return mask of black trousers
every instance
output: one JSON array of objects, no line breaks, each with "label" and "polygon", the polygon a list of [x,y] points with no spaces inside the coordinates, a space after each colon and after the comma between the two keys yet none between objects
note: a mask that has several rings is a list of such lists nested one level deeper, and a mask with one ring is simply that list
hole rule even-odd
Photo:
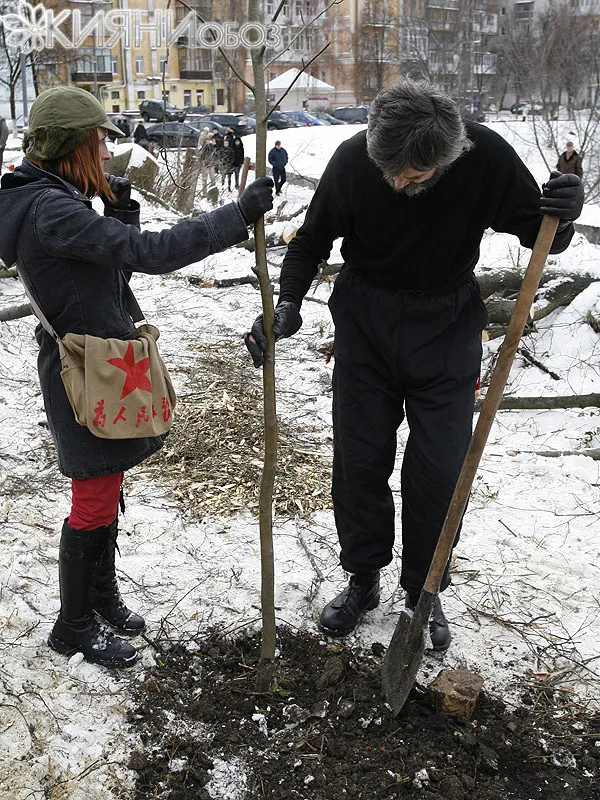
[{"label": "black trousers", "polygon": [[[332,493],[343,568],[350,572],[375,570],[391,563],[394,540],[395,507],[388,481],[395,465],[398,427],[406,416],[410,431],[403,459],[401,477],[402,505],[402,559],[401,586],[416,596],[422,589],[460,470],[471,438],[475,391],[481,362],[481,331],[487,323],[487,313],[474,280],[449,293],[391,292],[372,285],[347,268],[339,276],[329,303],[335,325],[333,396],[334,452]],[[446,570],[441,589],[446,588],[450,580]]]},{"label": "black trousers", "polygon": [[273,177],[275,188],[276,193],[279,193],[283,185],[286,181],[286,173],[285,168],[273,166],[272,168],[273,172]]}]

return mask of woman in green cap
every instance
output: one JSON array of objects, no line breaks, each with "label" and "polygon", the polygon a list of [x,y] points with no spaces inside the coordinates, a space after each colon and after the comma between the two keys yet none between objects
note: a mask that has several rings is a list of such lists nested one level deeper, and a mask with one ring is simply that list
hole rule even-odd
[{"label": "woman in green cap", "polygon": [[[110,158],[105,141],[107,134],[123,135],[108,119],[103,107],[90,93],[77,88],[55,87],[40,94],[32,105],[28,130],[23,139],[24,158],[22,164],[2,178],[0,193],[0,255],[6,264],[16,263],[35,301],[60,337],[69,332],[109,338],[132,339],[134,328],[125,297],[125,281],[135,272],[154,274],[169,273],[248,238],[247,228],[273,206],[271,178],[257,179],[237,201],[159,232],[140,232],[140,205],[132,199],[130,181],[104,174],[103,163]],[[118,506],[124,471],[143,461],[162,446],[164,438],[98,439],[76,421],[60,377],[61,365],[56,341],[39,325],[35,333],[40,347],[38,368],[47,416],[62,473],[72,479],[71,513],[63,523],[59,552],[60,612],[47,642],[54,650],[67,655],[80,651],[88,661],[112,667],[124,667],[136,662],[136,648],[105,627],[101,620],[122,636],[136,635],[146,627],[143,618],[128,609],[120,596],[115,573]],[[90,198],[100,196],[104,203],[104,216],[95,213]]]}]

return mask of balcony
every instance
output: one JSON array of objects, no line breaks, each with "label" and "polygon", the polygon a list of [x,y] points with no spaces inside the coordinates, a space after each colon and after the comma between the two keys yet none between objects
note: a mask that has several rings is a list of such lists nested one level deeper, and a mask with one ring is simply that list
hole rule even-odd
[{"label": "balcony", "polygon": [[91,72],[71,72],[71,80],[75,83],[93,83],[95,82],[104,84],[113,82],[113,74],[110,72],[102,72],[98,71],[97,73]]},{"label": "balcony", "polygon": [[427,0],[427,8],[436,8],[452,10],[459,10],[459,0]]},{"label": "balcony", "polygon": [[188,69],[180,68],[179,75],[181,80],[201,80],[208,81],[212,80],[213,75],[212,70],[204,70]]}]

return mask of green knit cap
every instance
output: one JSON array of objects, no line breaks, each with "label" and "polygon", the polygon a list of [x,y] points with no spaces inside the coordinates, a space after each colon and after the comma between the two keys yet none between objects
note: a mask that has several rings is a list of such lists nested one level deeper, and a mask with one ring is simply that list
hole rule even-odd
[{"label": "green knit cap", "polygon": [[98,100],[90,93],[82,89],[73,87],[57,86],[42,92],[32,104],[29,120],[29,127],[23,138],[22,148],[27,157],[43,161],[50,161],[60,158],[70,152],[87,139],[91,132],[98,128],[104,128],[119,136],[124,136],[123,132],[108,120],[107,114]]}]

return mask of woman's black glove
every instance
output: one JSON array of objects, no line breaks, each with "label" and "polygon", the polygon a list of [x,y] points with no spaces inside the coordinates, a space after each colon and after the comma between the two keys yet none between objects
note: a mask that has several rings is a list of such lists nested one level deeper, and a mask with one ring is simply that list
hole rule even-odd
[{"label": "woman's black glove", "polygon": [[[303,323],[299,311],[299,306],[291,301],[280,301],[276,307],[273,328],[273,332],[276,339],[290,337],[298,331]],[[263,325],[263,315],[261,314],[256,319],[249,333],[245,334],[244,341],[252,357],[255,368],[263,365],[268,345]]]},{"label": "woman's black glove", "polygon": [[248,186],[244,191],[238,201],[238,206],[247,225],[257,222],[265,213],[273,208],[273,194],[272,189],[274,185],[272,178],[268,177],[260,177]]},{"label": "woman's black glove", "polygon": [[129,210],[131,198],[131,192],[132,186],[130,180],[124,177],[118,177],[105,172],[105,177],[111,190],[114,195],[114,201],[102,194],[102,199],[105,205],[117,210]]},{"label": "woman's black glove", "polygon": [[583,186],[579,177],[573,174],[562,174],[557,171],[553,171],[550,176],[550,180],[542,186],[542,196],[540,200],[540,212],[568,221],[573,221],[579,217],[583,208],[584,196]]}]

